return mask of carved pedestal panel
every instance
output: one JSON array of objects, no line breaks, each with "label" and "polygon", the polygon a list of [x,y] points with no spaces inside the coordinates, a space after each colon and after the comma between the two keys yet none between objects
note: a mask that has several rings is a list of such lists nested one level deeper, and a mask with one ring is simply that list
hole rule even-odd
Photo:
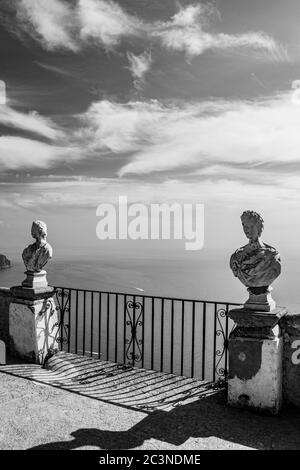
[{"label": "carved pedestal panel", "polygon": [[33,289],[19,287],[11,288],[14,297],[9,306],[9,349],[10,355],[15,356],[27,361],[42,364],[50,350],[53,351],[58,349],[56,337],[57,311],[56,305],[54,299],[54,288],[47,288],[42,292],[41,288],[37,292]]}]

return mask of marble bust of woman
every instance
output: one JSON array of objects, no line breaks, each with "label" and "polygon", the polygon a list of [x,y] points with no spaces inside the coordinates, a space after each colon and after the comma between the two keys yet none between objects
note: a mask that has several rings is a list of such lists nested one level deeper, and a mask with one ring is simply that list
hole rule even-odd
[{"label": "marble bust of woman", "polygon": [[247,287],[250,294],[250,297],[246,303],[255,303],[255,296],[260,295],[260,299],[256,298],[258,304],[262,299],[262,295],[265,296],[264,302],[268,302],[266,296],[270,291],[270,284],[280,275],[281,269],[281,262],[279,253],[275,248],[265,243],[261,240],[261,236],[264,226],[264,222],[261,216],[257,213],[253,211],[245,211],[241,217],[244,233],[249,240],[248,244],[236,250],[232,255],[230,259],[230,266],[234,275]]},{"label": "marble bust of woman", "polygon": [[45,223],[38,220],[33,222],[31,230],[31,235],[36,241],[32,244],[25,248],[22,254],[22,257],[27,271],[32,272],[41,272],[48,261],[52,256],[53,251],[51,245],[46,241],[47,233],[47,227]]}]

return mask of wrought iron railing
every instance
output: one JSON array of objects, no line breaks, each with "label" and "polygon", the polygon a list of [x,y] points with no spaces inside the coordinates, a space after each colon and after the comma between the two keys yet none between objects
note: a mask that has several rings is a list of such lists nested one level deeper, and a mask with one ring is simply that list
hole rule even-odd
[{"label": "wrought iron railing", "polygon": [[56,300],[59,319],[57,325],[57,340],[62,350],[78,354],[87,355],[122,364],[129,367],[138,367],[192,377],[199,377],[205,380],[216,380],[227,376],[227,340],[233,324],[226,314],[230,308],[240,305],[235,303],[149,296],[56,287]]}]

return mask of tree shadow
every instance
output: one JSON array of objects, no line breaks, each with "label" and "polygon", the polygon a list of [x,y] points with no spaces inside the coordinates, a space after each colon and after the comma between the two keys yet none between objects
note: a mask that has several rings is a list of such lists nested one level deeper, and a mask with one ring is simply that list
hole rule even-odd
[{"label": "tree shadow", "polygon": [[279,417],[259,415],[248,411],[231,408],[226,406],[226,397],[224,392],[188,404],[179,406],[170,411],[154,411],[128,430],[122,431],[112,431],[93,428],[83,428],[70,433],[74,440],[54,442],[33,447],[29,450],[69,450],[89,446],[112,450],[121,449],[133,449],[142,446],[147,440],[152,439],[180,447],[190,438],[205,438],[214,437],[232,443],[258,449],[300,449],[300,412],[286,410]]}]

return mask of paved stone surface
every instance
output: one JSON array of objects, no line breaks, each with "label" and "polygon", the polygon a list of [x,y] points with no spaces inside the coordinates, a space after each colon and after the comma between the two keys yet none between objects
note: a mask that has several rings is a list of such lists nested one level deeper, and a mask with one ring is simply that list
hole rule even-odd
[{"label": "paved stone surface", "polygon": [[47,369],[34,364],[10,364],[0,369],[17,376],[52,385],[79,394],[111,403],[146,411],[164,410],[169,411],[181,403],[187,404],[200,398],[215,393],[211,383],[197,378],[190,378],[182,377],[171,374],[136,368],[88,357],[63,352],[59,352],[47,361]]},{"label": "paved stone surface", "polygon": [[208,396],[204,394],[201,398],[172,408],[168,411],[158,408],[148,412],[113,404],[108,401],[86,397],[55,387],[13,375],[7,370],[9,366],[1,366],[0,371],[0,418],[1,422],[0,435],[0,449],[7,449],[159,449],[191,449],[195,450],[216,449],[300,449],[300,412],[286,411],[279,417],[260,416],[249,412],[226,407],[226,398],[223,391]]}]

